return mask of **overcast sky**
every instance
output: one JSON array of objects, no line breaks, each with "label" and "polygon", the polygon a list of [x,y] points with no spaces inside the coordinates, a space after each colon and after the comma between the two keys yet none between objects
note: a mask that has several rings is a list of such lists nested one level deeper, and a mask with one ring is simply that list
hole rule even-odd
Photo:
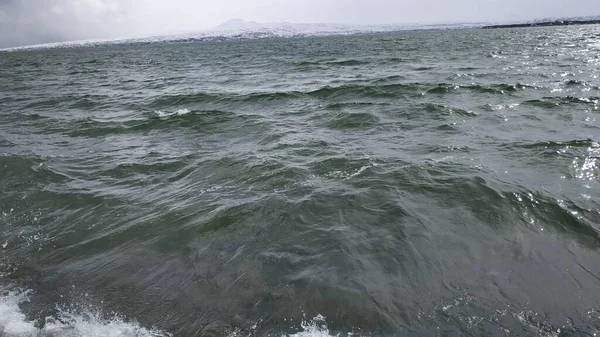
[{"label": "overcast sky", "polygon": [[414,23],[495,22],[522,21],[539,18],[555,17],[600,15],[600,0],[0,0],[0,47],[82,39],[144,36],[176,32],[208,29],[230,19],[237,18],[262,22],[284,21],[293,22],[321,22],[363,24],[393,23],[397,24]]}]

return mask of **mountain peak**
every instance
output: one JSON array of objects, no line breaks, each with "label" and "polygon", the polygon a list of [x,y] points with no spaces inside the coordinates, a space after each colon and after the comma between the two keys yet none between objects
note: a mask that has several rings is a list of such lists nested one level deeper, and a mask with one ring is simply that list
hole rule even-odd
[{"label": "mountain peak", "polygon": [[253,21],[249,21],[241,19],[231,19],[215,27],[218,30],[234,30],[243,29],[254,28],[260,25],[257,22]]}]

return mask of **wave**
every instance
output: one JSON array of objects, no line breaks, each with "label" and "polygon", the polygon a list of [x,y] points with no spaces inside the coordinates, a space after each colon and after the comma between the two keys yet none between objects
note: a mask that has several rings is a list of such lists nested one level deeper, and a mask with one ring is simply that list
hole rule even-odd
[{"label": "wave", "polygon": [[[108,122],[89,119],[76,122],[62,122],[53,127],[53,131],[59,129],[70,136],[76,137],[81,136],[91,137],[148,130],[176,125],[192,128],[215,124],[233,122],[237,125],[242,125],[254,117],[235,114],[218,109],[196,109],[202,106],[236,109],[239,104],[276,102],[300,99],[341,100],[351,99],[355,102],[338,102],[327,105],[325,109],[341,109],[345,107],[374,105],[382,103],[356,101],[359,99],[397,98],[408,96],[421,96],[424,90],[428,93],[441,95],[460,90],[467,90],[481,93],[500,94],[515,92],[528,86],[520,84],[469,85],[463,86],[443,83],[431,88],[430,84],[417,83],[402,84],[350,84],[338,86],[326,86],[312,91],[258,92],[245,94],[201,93],[159,96],[148,100],[143,107],[152,111],[151,118],[138,118],[123,122]],[[350,115],[337,118],[330,126],[335,128],[360,127],[359,124],[372,126],[378,123],[377,117]],[[442,105],[428,104],[423,107],[430,112],[468,116],[477,116],[474,112]],[[566,98],[562,100],[585,103],[594,102],[591,98],[587,100],[570,98]],[[37,118],[45,119],[49,117],[29,114],[27,118]],[[85,96],[83,105],[95,105],[87,101],[90,97]],[[398,77],[392,76],[381,80],[393,80]],[[529,101],[529,104],[540,104]]]},{"label": "wave", "polygon": [[165,175],[178,173],[185,169],[188,164],[181,160],[173,160],[169,161],[165,160],[161,160],[146,164],[134,163],[122,164],[118,164],[114,167],[110,169],[97,172],[94,176],[103,177],[108,177],[116,179],[134,178],[140,176],[146,176],[152,174],[165,174]]},{"label": "wave", "polygon": [[370,63],[369,61],[365,61],[361,60],[350,59],[350,60],[337,61],[325,63],[328,65],[339,66],[354,66],[365,65]]},{"label": "wave", "polygon": [[434,67],[426,66],[419,66],[421,67],[416,67],[411,70],[418,71],[427,71],[435,69]]},{"label": "wave", "polygon": [[[28,319],[26,314],[21,310],[21,306],[29,301],[30,290],[14,290],[0,289],[0,336],[7,337],[88,337],[92,336],[105,337],[174,337],[169,333],[158,329],[143,327],[135,320],[128,320],[115,314],[109,315],[97,310],[86,309],[78,312],[68,309],[58,309],[55,315],[47,316],[42,319],[34,321]],[[311,319],[302,319],[299,328],[295,328],[296,332],[288,334],[280,334],[280,336],[297,337],[331,337],[336,336],[329,329],[325,317],[318,315]],[[246,330],[233,329],[229,335],[233,337],[254,336],[254,330],[258,327],[258,323]]]},{"label": "wave", "polygon": [[[589,138],[588,140],[573,140],[555,141],[533,142],[513,142],[500,145],[500,149],[512,154],[513,155],[519,155],[531,158],[541,158],[543,157],[554,160],[563,158],[572,161],[572,165],[575,166],[579,160],[590,163],[590,161],[596,159],[589,153],[595,150],[598,144]],[[573,167],[576,171],[582,168]],[[592,173],[593,169],[588,171]]]},{"label": "wave", "polygon": [[171,108],[178,105],[185,105],[195,103],[204,103],[213,102],[222,99],[223,97],[222,95],[203,93],[195,93],[193,94],[165,95],[164,95],[154,99],[148,103],[149,108],[154,108],[158,110],[165,107]]},{"label": "wave", "polygon": [[315,161],[310,165],[312,173],[316,176],[338,179],[348,180],[359,176],[370,169],[376,168],[379,165],[371,159],[367,158],[356,160],[352,160],[342,157],[331,157],[331,158]]},{"label": "wave", "polygon": [[184,108],[171,111],[156,110],[143,119],[134,119],[124,122],[103,122],[90,119],[80,120],[69,123],[65,129],[65,133],[72,137],[101,137],[109,135],[141,132],[145,132],[158,129],[169,129],[174,126],[182,127],[208,133],[212,128],[220,124],[223,128],[219,131],[226,131],[228,126],[231,128],[246,126],[255,122],[260,123],[258,116],[237,114],[229,112],[217,110],[195,110]]},{"label": "wave", "polygon": [[479,116],[475,112],[454,107],[438,104],[427,103],[423,107],[425,111],[432,113],[444,115],[450,115],[454,114],[462,116],[474,117]]},{"label": "wave", "polygon": [[544,97],[540,99],[528,100],[522,103],[524,105],[537,107],[547,109],[555,108],[562,105],[583,104],[588,104],[597,105],[600,99],[600,97],[583,97],[566,96],[562,97]]},{"label": "wave", "polygon": [[326,109],[333,110],[337,110],[345,108],[360,108],[376,106],[382,106],[391,105],[388,103],[383,103],[363,102],[339,102],[331,104],[330,104],[325,107]]},{"label": "wave", "polygon": [[579,140],[575,140],[555,141],[533,142],[529,143],[520,143],[504,145],[511,148],[518,147],[529,149],[542,149],[557,150],[562,149],[566,147],[579,148],[587,148],[595,145],[596,143],[591,139],[585,139]]},{"label": "wave", "polygon": [[171,108],[174,106],[197,104],[218,103],[225,104],[241,103],[264,102],[291,99],[303,96],[302,92],[258,92],[246,94],[229,94],[223,93],[215,94],[199,93],[179,95],[167,95],[156,98],[147,104],[148,108],[157,110],[161,110],[165,108]]},{"label": "wave", "polygon": [[372,114],[368,113],[351,113],[341,112],[334,116],[327,124],[328,127],[334,129],[362,129],[371,128],[376,126],[380,123],[380,119],[376,116]]},{"label": "wave", "polygon": [[6,337],[23,337],[27,336],[50,337],[77,337],[100,336],[131,337],[171,337],[171,334],[155,329],[150,329],[143,327],[134,320],[128,321],[116,315],[107,315],[97,311],[74,312],[67,310],[58,310],[58,314],[54,316],[48,316],[39,321],[29,321],[19,306],[29,301],[28,297],[31,291],[0,289],[0,335]]},{"label": "wave", "polygon": [[503,104],[493,105],[488,103],[480,107],[482,109],[486,111],[494,112],[497,111],[509,109],[513,109],[519,106],[521,104],[516,103],[508,104]]},{"label": "wave", "polygon": [[393,98],[405,93],[415,93],[419,90],[420,84],[401,84],[371,85],[350,84],[339,86],[327,86],[311,91],[267,92],[258,92],[240,95],[238,94],[209,94],[201,93],[185,95],[163,96],[159,97],[148,103],[147,107],[157,110],[167,107],[171,108],[175,105],[185,105],[205,103],[221,103],[225,104],[242,103],[267,102],[303,98],[315,98],[326,99],[343,97],[348,96],[357,97],[386,98]]},{"label": "wave", "polygon": [[312,319],[308,320],[304,319],[301,323],[301,331],[293,334],[289,335],[289,337],[328,337],[339,336],[339,334],[334,335],[330,331],[326,322],[325,317],[319,314]]},{"label": "wave", "polygon": [[401,80],[405,79],[405,77],[401,75],[392,75],[385,77],[376,79],[371,82],[376,85],[377,85],[389,82]]},{"label": "wave", "polygon": [[566,80],[564,83],[564,85],[568,87],[572,86],[574,87],[581,86],[585,87],[591,85],[587,82],[582,80],[569,79],[571,80]]},{"label": "wave", "polygon": [[299,67],[308,66],[314,66],[319,65],[322,63],[318,61],[300,61],[302,62],[298,62],[294,64]]},{"label": "wave", "polygon": [[[31,154],[4,154],[0,153],[0,165],[3,169],[3,173],[7,178],[2,180],[4,184],[12,183],[17,183],[21,179],[23,174],[27,174],[44,176],[43,171],[45,170],[44,165],[45,159],[39,156]],[[7,177],[19,177],[15,179],[11,179]]]},{"label": "wave", "polygon": [[404,94],[415,94],[419,91],[420,84],[398,84],[376,85],[361,85],[351,84],[337,87],[328,86],[306,93],[306,95],[317,98],[326,99],[337,98],[349,96],[353,97],[378,98],[394,98]]},{"label": "wave", "polygon": [[264,102],[282,100],[287,99],[291,99],[299,97],[304,93],[301,92],[275,92],[271,93],[255,93],[239,96],[239,100],[243,102]]},{"label": "wave", "polygon": [[0,136],[0,147],[13,147],[17,145],[13,143],[4,138],[5,137]]},{"label": "wave", "polygon": [[435,128],[436,130],[445,132],[450,133],[457,133],[457,134],[461,132],[460,129],[457,128],[455,123],[446,123],[444,124],[443,124],[435,126]]},{"label": "wave", "polygon": [[503,84],[481,85],[473,84],[475,85],[460,85],[452,84],[442,83],[426,91],[430,94],[445,94],[461,90],[461,89],[466,90],[477,93],[491,94],[500,95],[515,93],[526,88],[530,87],[530,86],[517,83],[513,85],[511,84]]},{"label": "wave", "polygon": [[58,97],[54,97],[45,99],[40,99],[24,106],[24,109],[41,110],[49,110],[56,109],[57,107],[69,109],[90,109],[97,108],[108,102],[112,101],[110,96],[104,95],[91,95],[88,94],[84,95],[66,95]]},{"label": "wave", "polygon": [[408,60],[397,57],[392,57],[386,59],[380,60],[381,63],[386,64],[396,64],[401,63],[408,62]]},{"label": "wave", "polygon": [[371,63],[370,61],[359,60],[355,59],[349,59],[347,60],[338,60],[316,61],[302,61],[295,64],[297,67],[316,66],[356,66],[365,65]]},{"label": "wave", "polygon": [[156,109],[155,114],[159,117],[180,116],[185,115],[191,112],[191,110],[186,108],[182,108],[172,112],[166,112],[161,110],[157,110]]},{"label": "wave", "polygon": [[[398,98],[406,95],[413,96],[420,96],[424,91],[428,94],[442,95],[466,90],[472,92],[499,95],[513,94],[530,86],[519,84],[463,85],[444,83],[434,84],[414,82],[410,83],[387,83],[404,79],[399,75],[393,75],[387,77],[376,79],[366,84],[348,84],[337,86],[326,86],[310,91],[289,91],[253,92],[245,94],[223,93],[205,93],[201,92],[189,94],[166,95],[150,98],[140,104],[131,105],[154,111],[160,117],[190,114],[193,108],[203,104],[207,107],[237,105],[247,103],[264,103],[309,98],[318,99],[367,98],[379,99],[386,98]],[[56,109],[55,108],[95,111],[111,106],[115,101],[110,97],[99,95],[68,95],[63,97],[44,99],[28,104],[23,108],[27,110]],[[564,103],[597,103],[597,97],[583,98],[566,97],[560,100]],[[540,101],[528,101],[524,104],[544,106],[556,104],[551,97]],[[177,106],[182,108],[173,110]]]}]

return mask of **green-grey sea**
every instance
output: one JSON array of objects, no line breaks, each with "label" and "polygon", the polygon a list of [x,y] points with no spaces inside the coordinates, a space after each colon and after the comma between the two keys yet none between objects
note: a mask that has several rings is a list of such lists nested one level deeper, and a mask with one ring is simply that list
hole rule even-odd
[{"label": "green-grey sea", "polygon": [[299,336],[595,336],[600,330],[600,26],[483,30],[477,29],[380,33],[337,36],[106,44],[0,51],[0,336],[145,336]]}]

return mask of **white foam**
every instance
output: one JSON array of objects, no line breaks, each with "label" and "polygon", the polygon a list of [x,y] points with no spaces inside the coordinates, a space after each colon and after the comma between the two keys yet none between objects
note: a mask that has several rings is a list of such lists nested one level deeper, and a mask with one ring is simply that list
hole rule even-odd
[{"label": "white foam", "polygon": [[186,108],[182,108],[184,109],[180,109],[175,112],[175,114],[179,115],[183,115],[187,114],[191,112],[191,110]]},{"label": "white foam", "polygon": [[368,164],[350,172],[342,171],[334,171],[326,175],[327,177],[336,178],[340,178],[345,180],[349,180],[360,175],[370,168],[377,167],[377,163],[373,162],[369,162]]},{"label": "white foam", "polygon": [[159,117],[166,117],[170,115],[170,114],[161,110],[157,110],[153,112]]},{"label": "white foam", "polygon": [[[333,335],[329,330],[325,321],[325,317],[320,314],[310,320],[304,319],[301,323],[302,331],[292,334],[286,334],[280,336],[282,337],[339,337],[340,334]],[[258,324],[255,324],[250,330],[250,332],[246,332],[236,331],[232,332],[228,337],[249,337],[256,336],[256,331]],[[348,336],[358,336],[353,333],[349,333]]]},{"label": "white foam", "polygon": [[294,334],[288,336],[292,337],[327,337],[338,336],[340,335],[332,335],[329,330],[324,317],[322,315],[318,315],[311,320],[304,320],[301,325],[303,331]]},{"label": "white foam", "polygon": [[27,297],[27,292],[12,291],[0,297],[0,332],[2,336],[30,336],[35,335],[37,330],[32,322],[28,322],[24,314],[20,311],[19,304],[28,300]]},{"label": "white foam", "polygon": [[[20,305],[29,301],[30,291],[15,290],[7,291],[0,288],[0,336],[5,337],[134,337],[172,337],[172,335],[162,331],[144,328],[134,321],[127,321],[117,316],[108,319],[98,311],[75,312],[60,310],[57,316],[46,317],[44,327],[37,327],[35,322],[28,320],[26,316],[21,310]],[[302,331],[281,337],[336,337],[340,335],[331,333],[326,323],[325,316],[318,315],[312,319],[301,321]],[[230,336],[240,336],[237,332]],[[251,331],[256,330],[256,324]]]},{"label": "white foam", "polygon": [[160,110],[156,110],[154,113],[159,117],[164,118],[162,117],[176,116],[180,116],[185,115],[191,112],[191,110],[186,108],[182,108],[172,112],[167,112]]},{"label": "white foam", "polygon": [[58,317],[47,317],[43,328],[37,328],[34,322],[27,320],[26,315],[20,310],[20,304],[29,301],[28,297],[29,291],[14,290],[3,293],[0,297],[0,336],[7,337],[28,337],[32,336],[45,337],[157,337],[167,337],[172,335],[161,331],[146,329],[134,321],[126,321],[117,316],[107,319],[99,312],[87,312],[77,313],[65,311],[59,311]]}]

